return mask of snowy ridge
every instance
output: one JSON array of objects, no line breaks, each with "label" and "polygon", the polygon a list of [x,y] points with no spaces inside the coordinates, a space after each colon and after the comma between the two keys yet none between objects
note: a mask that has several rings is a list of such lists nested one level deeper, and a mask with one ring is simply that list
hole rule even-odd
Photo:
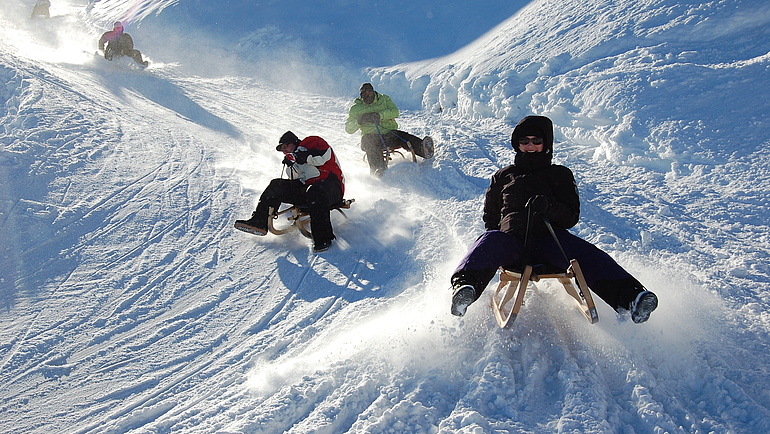
[{"label": "snowy ridge", "polygon": [[[514,123],[527,111],[551,115],[565,140],[596,148],[595,157],[647,165],[666,171],[670,163],[702,164],[734,154],[734,146],[725,147],[714,139],[714,130],[735,138],[741,145],[763,150],[767,125],[762,115],[769,110],[762,72],[768,68],[770,6],[758,0],[745,0],[728,4],[619,1],[586,4],[549,1],[533,2],[480,39],[452,55],[412,64],[371,69],[377,84],[404,90],[401,98],[413,100],[415,95],[422,95],[422,105],[428,109],[477,118],[493,117]],[[751,99],[756,105],[738,104]],[[703,83],[720,83],[712,87]]]},{"label": "snowy ridge", "polygon": [[[768,131],[766,119],[767,8],[758,1],[680,4],[672,1],[583,3],[535,1],[464,51],[427,61],[370,70],[377,87],[398,101],[411,97],[398,121],[405,130],[437,140],[436,157],[420,164],[396,162],[381,180],[370,177],[356,138],[341,129],[355,89],[342,97],[291,91],[298,76],[288,77],[286,88],[248,73],[228,57],[201,76],[200,65],[161,49],[149,33],[132,26],[153,64],[145,72],[93,55],[99,31],[85,1],[55,1],[51,21],[28,20],[28,5],[6,4],[0,7],[0,408],[0,432],[138,433],[143,432],[299,433],[378,432],[770,432],[768,257]],[[660,297],[661,305],[645,325],[631,324],[599,301],[599,324],[589,325],[561,289],[546,283],[530,293],[513,330],[498,330],[488,307],[488,293],[461,319],[449,315],[448,275],[482,229],[479,207],[490,175],[513,159],[509,139],[512,123],[531,112],[551,115],[558,129],[555,159],[576,171],[583,204],[581,222],[573,231],[607,250]],[[301,136],[318,134],[332,143],[346,174],[347,197],[356,199],[346,218],[332,214],[338,241],[332,250],[316,256],[300,234],[256,238],[232,229],[233,220],[248,216],[264,186],[281,172],[275,142],[288,128]],[[143,28],[161,20],[170,2],[143,1]],[[558,25],[510,33],[521,23],[546,13],[559,16]],[[550,55],[541,48],[556,41],[566,45]],[[104,8],[127,4],[112,0],[92,4]],[[435,102],[457,101],[436,114]],[[749,40],[733,29],[754,29]],[[639,35],[658,35],[650,45]],[[698,35],[715,35],[696,45]]]}]

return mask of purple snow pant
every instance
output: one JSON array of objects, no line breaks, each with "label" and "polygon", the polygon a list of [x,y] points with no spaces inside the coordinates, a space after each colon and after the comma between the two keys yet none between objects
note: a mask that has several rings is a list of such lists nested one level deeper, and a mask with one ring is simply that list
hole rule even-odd
[{"label": "purple snow pant", "polygon": [[[590,289],[615,310],[619,308],[627,309],[638,293],[644,291],[644,287],[605,252],[588,242],[564,230],[555,230],[556,235],[568,258],[577,260]],[[524,247],[524,241],[509,233],[495,230],[485,232],[475,242],[458,266],[452,277],[453,287],[469,284],[475,287],[477,299],[495,275],[499,267],[515,270],[520,270],[522,266]],[[569,264],[549,233],[531,240],[530,252],[526,262],[531,265],[543,265],[565,271]]]}]

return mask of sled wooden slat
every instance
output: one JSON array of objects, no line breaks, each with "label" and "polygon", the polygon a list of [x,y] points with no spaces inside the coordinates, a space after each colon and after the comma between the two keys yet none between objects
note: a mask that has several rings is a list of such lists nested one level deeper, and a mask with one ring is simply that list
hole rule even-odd
[{"label": "sled wooden slat", "polygon": [[[501,269],[500,276],[500,281],[491,299],[492,308],[496,321],[501,328],[509,327],[515,320],[523,303],[525,293],[530,281],[536,282],[542,279],[555,278],[562,284],[566,292],[576,301],[581,312],[591,324],[598,322],[598,314],[590,291],[577,261],[573,259],[565,272],[559,273],[536,275],[531,265],[527,265],[521,273],[509,270]],[[573,278],[577,282],[577,287],[573,282]]]},{"label": "sled wooden slat", "polygon": [[516,318],[523,303],[525,292],[531,277],[532,267],[527,265],[521,275],[504,270],[501,271],[500,282],[495,292],[492,297],[492,308],[496,319],[500,328],[505,328],[511,324]]},{"label": "sled wooden slat", "polygon": [[[297,228],[306,238],[312,238],[309,213],[295,205],[293,205],[277,212],[272,206],[269,210],[268,227],[270,232],[277,235],[282,235]],[[340,205],[333,208],[339,212],[347,219],[347,216],[342,209],[350,209],[352,203],[355,202],[355,199],[345,199]],[[286,218],[290,224],[283,227],[276,227],[275,222],[279,217],[289,214]]]},{"label": "sled wooden slat", "polygon": [[[417,162],[417,158],[416,154],[412,149],[408,149],[400,147],[396,148],[388,148],[388,150],[383,150],[383,158],[386,162],[386,163],[393,160],[392,155],[397,153],[402,159],[407,160],[408,158],[402,151],[409,153],[411,157],[412,162]],[[367,161],[367,156],[365,153],[362,157],[363,161]]]}]

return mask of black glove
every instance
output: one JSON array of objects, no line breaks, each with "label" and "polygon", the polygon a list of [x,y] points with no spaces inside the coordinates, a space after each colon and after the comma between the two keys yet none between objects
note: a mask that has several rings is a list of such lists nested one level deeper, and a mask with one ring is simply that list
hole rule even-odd
[{"label": "black glove", "polygon": [[297,164],[307,164],[307,159],[309,155],[309,151],[304,150],[302,151],[297,151],[293,153],[286,154],[283,160],[283,165],[291,166],[296,163]]},{"label": "black glove", "polygon": [[297,160],[296,154],[292,153],[287,153],[289,154],[285,154],[285,158],[283,159],[282,163],[287,166],[293,166]]},{"label": "black glove", "polygon": [[550,206],[550,201],[548,197],[544,195],[535,195],[528,200],[526,204],[526,208],[534,215],[541,215],[546,213]]},{"label": "black glove", "polygon": [[307,159],[309,155],[309,151],[307,150],[299,150],[301,151],[297,151],[293,154],[295,158],[296,163],[299,164],[305,164],[307,163]]},{"label": "black glove", "polygon": [[380,120],[380,116],[378,112],[368,112],[370,113],[365,113],[359,116],[358,121],[359,124],[379,124]]}]

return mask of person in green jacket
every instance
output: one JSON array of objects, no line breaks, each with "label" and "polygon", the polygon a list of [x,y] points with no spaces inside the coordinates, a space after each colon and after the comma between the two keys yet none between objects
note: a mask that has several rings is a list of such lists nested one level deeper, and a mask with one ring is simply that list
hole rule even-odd
[{"label": "person in green jacket", "polygon": [[361,130],[361,149],[366,153],[371,173],[380,176],[387,169],[386,150],[401,148],[411,151],[423,158],[427,159],[433,157],[433,140],[428,136],[422,139],[398,129],[398,125],[394,118],[399,117],[399,110],[388,95],[382,94],[375,91],[371,83],[364,83],[360,88],[360,97],[356,99],[350,110],[345,125],[346,132],[353,135],[357,130]]}]

